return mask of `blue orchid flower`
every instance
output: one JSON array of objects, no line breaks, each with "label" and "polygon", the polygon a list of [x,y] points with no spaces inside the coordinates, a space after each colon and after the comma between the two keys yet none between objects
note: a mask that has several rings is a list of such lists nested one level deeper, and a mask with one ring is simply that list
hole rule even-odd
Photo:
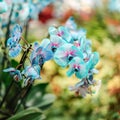
[{"label": "blue orchid flower", "polygon": [[50,38],[50,42],[49,46],[53,53],[58,49],[56,48],[58,48],[66,43],[68,43],[60,37],[55,35],[51,35]]},{"label": "blue orchid flower", "polygon": [[84,38],[85,40],[86,36],[86,30],[82,28],[78,29],[77,28],[77,24],[75,22],[73,17],[71,17],[66,21],[65,26],[67,29],[68,27],[68,31],[69,30],[73,40],[73,42],[78,42],[77,46],[78,45],[79,46],[80,45],[80,41],[79,40]]},{"label": "blue orchid flower", "polygon": [[22,49],[21,45],[19,43],[21,37],[22,31],[21,25],[20,27],[17,23],[17,25],[15,25],[11,33],[11,39],[10,37],[7,41],[7,46],[9,50],[9,56],[14,57],[18,56]]},{"label": "blue orchid flower", "polygon": [[84,60],[78,57],[74,57],[76,58],[73,58],[69,64],[70,67],[68,71],[67,72],[67,76],[70,76],[75,73],[76,77],[80,79],[83,78],[84,78],[88,75],[89,69],[89,67],[88,67],[90,63],[89,62],[87,63],[84,62]]},{"label": "blue orchid flower", "polygon": [[66,27],[62,26],[61,26],[59,27],[58,28],[58,29],[54,27],[49,27],[49,30],[48,31],[50,35],[56,35],[60,37],[66,41],[68,42],[72,42],[72,37],[69,31]]},{"label": "blue orchid flower", "polygon": [[22,49],[21,45],[19,44],[14,40],[17,40],[13,38],[9,38],[7,41],[7,46],[9,50],[9,56],[14,57],[18,56],[20,53]]},{"label": "blue orchid flower", "polygon": [[99,59],[99,53],[97,52],[93,52],[89,60],[90,64],[91,62],[90,69],[93,69],[96,64],[98,63]]},{"label": "blue orchid flower", "polygon": [[11,67],[11,68],[4,69],[3,72],[9,72],[12,77],[13,75],[14,80],[16,81],[20,81],[22,78],[21,74],[19,70],[15,70],[17,69]]},{"label": "blue orchid flower", "polygon": [[82,50],[85,62],[86,60],[87,62],[90,58],[90,57],[92,54],[91,41],[87,39],[86,39],[83,44],[82,46]]},{"label": "blue orchid flower", "polygon": [[86,36],[87,30],[83,28],[80,28],[78,31],[78,32],[80,35],[80,37],[85,36]]},{"label": "blue orchid flower", "polygon": [[75,46],[82,51],[82,52],[86,50],[88,42],[87,44],[86,40],[87,42],[86,35],[86,30],[82,28],[81,29],[77,29],[76,23],[75,22],[73,18],[74,17],[70,17],[67,21],[65,25],[66,25],[66,26],[69,30],[72,37],[72,40],[74,41],[72,41]]},{"label": "blue orchid flower", "polygon": [[65,24],[65,28],[66,27],[71,30],[76,30],[77,28],[77,24],[75,22],[73,17],[71,17],[73,16],[69,17]]},{"label": "blue orchid flower", "polygon": [[74,41],[73,42],[74,45],[83,52],[84,50],[86,39],[86,34],[87,33],[83,32],[83,30],[78,31],[80,32],[75,32],[75,35],[74,32],[72,36]]},{"label": "blue orchid flower", "polygon": [[24,86],[27,86],[28,84],[32,84],[35,79],[41,79],[40,75],[40,71],[41,69],[39,65],[34,65],[32,66],[28,66],[21,72],[23,73],[21,73],[24,78],[23,79],[24,83],[23,81]]},{"label": "blue orchid flower", "polygon": [[14,37],[15,41],[18,42],[19,42],[20,38],[22,34],[22,27],[20,25],[16,24],[13,28],[11,33],[11,37]]},{"label": "blue orchid flower", "polygon": [[[41,47],[45,49],[48,49],[49,48],[50,40],[47,38],[46,38],[42,40],[40,44]],[[38,46],[39,46],[39,45],[38,44]],[[37,48],[37,47],[36,46],[36,48]]]},{"label": "blue orchid flower", "polygon": [[70,86],[69,89],[71,91],[75,91],[76,95],[79,96],[77,95],[82,95],[82,97],[86,97],[87,94],[92,94],[93,93],[92,89],[92,85],[95,89],[96,93],[99,91],[101,84],[101,80],[95,81],[97,80],[87,81],[89,80],[85,78],[83,79],[79,82],[74,85],[76,86]]},{"label": "blue orchid flower", "polygon": [[86,97],[87,94],[91,94],[91,92],[89,88],[87,88],[89,87],[84,85],[84,81],[81,81],[76,84],[74,85],[76,86],[70,86],[69,89],[71,91],[75,91],[75,93],[77,96],[81,94],[83,96],[81,97]]},{"label": "blue orchid flower", "polygon": [[35,53],[36,55],[36,50],[39,46],[39,43],[37,42],[32,43],[35,44],[33,46],[33,50],[30,55],[30,58],[32,64],[32,59],[36,56]]},{"label": "blue orchid flower", "polygon": [[16,18],[14,18],[20,21],[20,22],[27,21],[29,17],[29,8],[30,10],[29,5],[27,2],[22,2],[24,3],[20,4],[20,9],[16,11],[17,13],[17,18],[16,15],[15,16]]},{"label": "blue orchid flower", "polygon": [[8,7],[5,1],[4,0],[0,0],[0,14],[1,14],[7,11],[8,9]]},{"label": "blue orchid flower", "polygon": [[46,49],[48,48],[44,48],[46,47],[42,45],[44,45],[46,40],[45,41],[44,40],[40,46],[39,43],[35,42],[34,45],[34,49],[31,54],[30,59],[33,66],[34,64],[42,66],[44,63],[44,62],[49,60],[52,59],[53,55],[52,51],[48,50]]},{"label": "blue orchid flower", "polygon": [[79,41],[78,42],[80,41],[78,40],[85,39],[86,39],[86,30],[82,29],[78,30],[70,31],[72,36],[73,42]]},{"label": "blue orchid flower", "polygon": [[83,54],[82,53],[78,48],[73,45],[69,43],[65,44],[59,47],[55,53],[54,55],[54,59],[56,63],[62,67],[66,67],[73,58],[77,56],[81,58],[83,58]]}]

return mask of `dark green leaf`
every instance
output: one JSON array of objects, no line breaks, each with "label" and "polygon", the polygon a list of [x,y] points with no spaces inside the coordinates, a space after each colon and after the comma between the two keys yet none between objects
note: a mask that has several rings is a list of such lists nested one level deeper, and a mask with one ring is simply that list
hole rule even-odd
[{"label": "dark green leaf", "polygon": [[51,94],[48,94],[44,95],[44,96],[40,102],[37,106],[42,109],[45,109],[52,105],[56,98],[55,95]]},{"label": "dark green leaf", "polygon": [[42,109],[45,109],[52,105],[52,104],[55,100],[55,95],[51,94],[43,94],[45,93],[45,89],[47,85],[47,83],[41,83],[43,84],[39,84],[35,86],[34,85],[30,92],[26,100],[27,101],[26,106],[30,106],[28,107],[32,106],[36,106]]},{"label": "dark green leaf", "polygon": [[48,83],[41,83],[43,84],[38,84],[34,86],[33,86],[28,95],[26,99],[27,103],[25,104],[28,106],[34,106],[39,104],[41,100],[43,95],[45,92],[46,86],[47,88]]},{"label": "dark green leaf", "polygon": [[44,116],[41,110],[35,107],[31,107],[33,108],[29,108],[20,112],[13,116],[8,119],[9,120],[36,120],[34,119],[38,120],[36,119],[37,117],[38,119],[39,120],[43,120],[44,118]]},{"label": "dark green leaf", "polygon": [[12,61],[11,59],[11,66],[16,68],[18,66],[18,62],[17,61],[13,59]]}]

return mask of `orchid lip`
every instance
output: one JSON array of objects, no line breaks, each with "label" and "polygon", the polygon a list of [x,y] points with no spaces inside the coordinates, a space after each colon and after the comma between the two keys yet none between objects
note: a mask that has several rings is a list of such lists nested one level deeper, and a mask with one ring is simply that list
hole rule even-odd
[{"label": "orchid lip", "polygon": [[52,50],[53,53],[56,52],[57,48],[53,47]]},{"label": "orchid lip", "polygon": [[73,70],[76,72],[80,71],[76,68]]},{"label": "orchid lip", "polygon": [[70,61],[74,58],[71,56],[69,56],[68,59]]},{"label": "orchid lip", "polygon": [[64,33],[63,31],[59,32],[56,34],[61,37]]}]

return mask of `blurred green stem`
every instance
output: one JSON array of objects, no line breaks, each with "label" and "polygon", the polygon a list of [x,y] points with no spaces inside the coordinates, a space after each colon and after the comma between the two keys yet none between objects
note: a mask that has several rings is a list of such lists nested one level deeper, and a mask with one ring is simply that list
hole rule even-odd
[{"label": "blurred green stem", "polygon": [[[18,110],[21,104],[23,104],[24,109],[28,107],[25,105],[25,101],[24,101],[27,96],[30,90],[31,90],[32,84],[29,84],[26,88],[25,90],[23,89],[23,91],[21,92],[21,100],[20,103],[16,107],[14,111],[14,115]],[[25,93],[23,94],[23,91],[24,91]],[[23,95],[22,94],[23,94]]]},{"label": "blurred green stem", "polygon": [[12,86],[14,81],[12,79],[12,81],[9,86],[7,90],[6,89],[6,93],[2,100],[0,104],[0,108],[1,108],[9,92]]},{"label": "blurred green stem", "polygon": [[6,34],[5,39],[5,48],[7,45],[7,39],[9,38],[10,30],[11,20],[14,8],[14,4],[12,4],[12,5],[9,17],[8,21]]},{"label": "blurred green stem", "polygon": [[28,38],[29,25],[29,19],[28,19],[25,26],[25,40],[29,39]]}]

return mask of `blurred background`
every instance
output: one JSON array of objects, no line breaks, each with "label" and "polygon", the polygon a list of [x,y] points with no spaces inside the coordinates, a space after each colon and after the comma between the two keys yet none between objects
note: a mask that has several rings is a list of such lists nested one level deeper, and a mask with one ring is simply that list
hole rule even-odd
[{"label": "blurred background", "polygon": [[[92,45],[93,51],[98,51],[100,55],[100,60],[96,67],[99,71],[99,73],[93,77],[97,80],[101,79],[102,83],[100,90],[96,93],[92,95],[88,95],[87,97],[83,98],[80,96],[75,96],[74,92],[68,91],[68,86],[72,85],[78,82],[78,81],[74,75],[72,77],[68,78],[66,74],[67,69],[60,68],[54,61],[49,61],[45,63],[41,72],[42,81],[36,81],[36,85],[38,82],[45,83],[50,83],[47,87],[46,92],[55,94],[56,98],[55,102],[53,104],[49,109],[45,111],[46,116],[46,120],[120,120],[120,0],[57,0],[51,4],[50,4],[41,11],[38,15],[38,19],[29,21],[29,25],[28,40],[29,42],[40,41],[44,38],[48,36],[48,27],[53,25],[58,26],[65,23],[66,20],[71,16],[73,16],[79,28],[83,28],[87,30],[87,38],[92,41]],[[19,60],[19,56],[15,60]]]}]

